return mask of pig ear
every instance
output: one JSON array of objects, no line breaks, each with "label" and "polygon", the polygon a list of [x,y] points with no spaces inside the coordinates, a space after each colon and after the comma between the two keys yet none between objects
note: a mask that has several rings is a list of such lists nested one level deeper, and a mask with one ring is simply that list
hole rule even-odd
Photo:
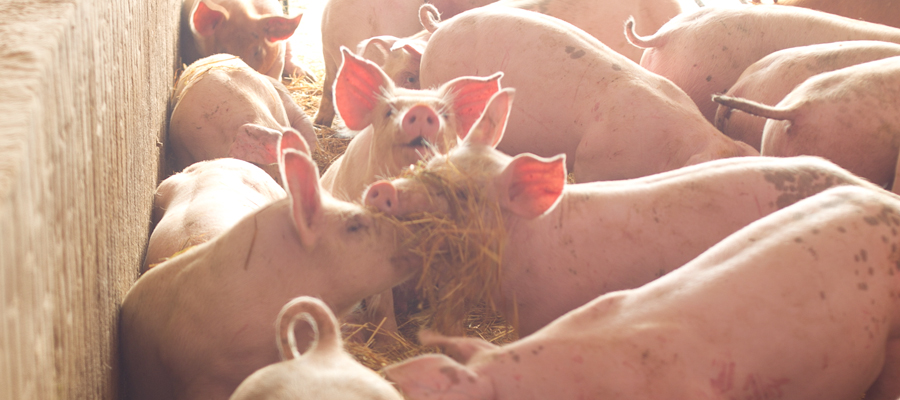
[{"label": "pig ear", "polygon": [[551,209],[562,194],[567,178],[564,154],[548,159],[542,158],[526,153],[515,157],[500,175],[501,205],[520,217],[528,219],[536,218]]},{"label": "pig ear", "polygon": [[286,40],[292,36],[296,30],[302,17],[302,12],[294,17],[274,16],[265,17],[260,20],[266,39],[269,43],[275,43],[281,41]]},{"label": "pig ear", "polygon": [[420,60],[425,49],[426,43],[418,40],[397,40],[390,49],[392,51],[403,48],[402,49],[406,50],[415,60]]},{"label": "pig ear", "polygon": [[283,155],[285,150],[296,150],[308,156],[310,155],[310,150],[308,144],[298,131],[292,128],[286,128],[282,135],[281,139],[279,142],[279,155]]},{"label": "pig ear", "polygon": [[495,399],[493,383],[489,377],[482,377],[467,367],[441,354],[428,354],[387,366],[383,370],[387,378],[395,383],[407,398],[417,398],[442,399],[446,398],[489,399]]},{"label": "pig ear", "polygon": [[249,123],[240,127],[237,135],[229,150],[228,156],[250,162],[264,165],[269,164],[273,164],[278,162],[278,143],[282,136],[282,132],[255,124]]},{"label": "pig ear", "polygon": [[209,1],[203,0],[199,0],[197,4],[190,20],[191,28],[193,32],[205,37],[211,36],[215,31],[216,27],[222,22],[230,18],[227,10],[219,5]]},{"label": "pig ear", "polygon": [[314,223],[320,217],[322,206],[322,201],[317,168],[313,161],[306,155],[295,150],[285,150],[283,156],[283,172],[282,181],[291,199],[292,205],[292,217],[303,245],[308,250],[314,249],[319,235],[313,228]]},{"label": "pig ear", "polygon": [[334,84],[334,97],[337,111],[347,127],[353,130],[361,130],[372,123],[372,113],[377,105],[384,90],[393,91],[393,84],[389,77],[376,65],[351,53],[345,46],[341,48],[343,62]]},{"label": "pig ear", "polygon": [[500,79],[503,75],[501,71],[485,78],[467,77],[456,78],[444,84],[441,89],[441,93],[448,93],[453,96],[453,100],[452,108],[458,121],[457,134],[460,138],[464,137],[475,122],[481,115],[488,101],[496,92],[500,90]]},{"label": "pig ear", "polygon": [[377,64],[383,64],[387,60],[390,49],[392,45],[397,39],[396,37],[384,35],[370,38],[363,41],[358,45],[357,52],[360,56]]},{"label": "pig ear", "polygon": [[514,89],[506,88],[494,94],[490,99],[482,114],[465,136],[462,137],[464,144],[477,144],[487,146],[494,148],[501,140],[505,131],[515,92]]}]

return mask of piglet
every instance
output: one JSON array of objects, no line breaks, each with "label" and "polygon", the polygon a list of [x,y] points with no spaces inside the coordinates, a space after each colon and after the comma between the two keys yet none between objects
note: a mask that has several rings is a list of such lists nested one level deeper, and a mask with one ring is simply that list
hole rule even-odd
[{"label": "piglet", "polygon": [[509,132],[498,146],[499,150],[511,155],[529,152],[546,157],[564,153],[577,182],[635,178],[715,159],[759,154],[755,149],[727,137],[705,120],[689,97],[670,81],[646,70],[583,31],[561,20],[530,11],[490,6],[466,12],[442,23],[432,36],[422,57],[421,87],[433,87],[460,76],[486,74],[501,70],[504,74],[504,86],[517,89],[517,102],[510,115]]},{"label": "piglet", "polygon": [[[319,297],[339,316],[346,314],[365,297],[384,291],[408,278],[415,270],[409,256],[397,248],[403,239],[396,224],[367,208],[334,199],[319,187],[317,169],[302,138],[295,131],[287,130],[280,143],[281,165],[287,197],[273,202],[249,214],[223,234],[151,269],[140,277],[123,299],[120,316],[120,341],[126,392],[130,399],[227,399],[242,381],[257,370],[279,361],[279,351],[272,341],[276,334],[273,323],[283,305],[295,297],[306,295]],[[302,326],[299,338],[308,338],[308,327]],[[297,347],[306,348],[306,341]]]},{"label": "piglet", "polygon": [[301,20],[302,14],[291,17],[285,17],[281,2],[277,0],[184,0],[182,5],[181,24],[181,47],[183,63],[190,64],[201,58],[220,53],[227,53],[239,57],[253,69],[272,78],[279,79],[284,75],[302,75],[312,82],[316,80],[315,75],[305,67],[293,62],[288,39],[293,35]]},{"label": "piglet", "polygon": [[351,141],[343,155],[336,159],[322,177],[322,186],[336,197],[348,201],[359,200],[366,187],[380,178],[394,177],[403,169],[435,153],[442,154],[457,144],[457,137],[463,137],[483,111],[488,99],[499,90],[501,74],[497,73],[487,77],[458,77],[434,90],[410,90],[396,87],[379,67],[343,48],[344,59],[334,87],[337,110],[349,129],[361,131]]},{"label": "piglet", "polygon": [[844,168],[878,185],[889,188],[897,185],[895,174],[900,145],[900,55],[852,66],[814,76],[795,88],[774,107],[738,98],[714,96],[715,101],[732,108],[770,119],[766,123],[760,152],[765,156],[786,157],[801,155],[816,155],[829,159]]},{"label": "piglet", "polygon": [[[335,116],[335,110],[332,87],[343,60],[341,47],[356,49],[360,42],[371,37],[386,35],[397,37],[404,37],[412,35],[421,30],[418,9],[423,4],[423,0],[329,0],[323,11],[322,24],[322,41],[325,72],[322,97],[313,122],[318,125],[330,126]],[[438,8],[451,14],[490,3],[497,0],[438,0],[435,4]]]},{"label": "piglet", "polygon": [[[765,104],[777,104],[798,85],[815,75],[866,62],[900,55],[900,45],[886,42],[861,40],[857,41],[826,43],[785,49],[773,53],[750,65],[740,76],[735,84],[724,94],[728,97],[737,97]],[[766,119],[743,113],[733,113],[729,107],[720,104],[717,109],[714,122],[716,127],[731,138],[742,141],[759,150]]]},{"label": "piglet", "polygon": [[[468,217],[487,221],[476,228],[490,233],[499,228],[504,234],[500,246],[499,287],[488,287],[489,297],[508,321],[517,322],[518,333],[525,336],[598,296],[611,291],[639,287],[678,268],[724,238],[756,220],[828,188],[841,185],[874,186],[835,165],[816,157],[779,158],[747,157],[717,160],[632,180],[567,185],[564,155],[546,159],[525,153],[512,158],[494,149],[501,140],[509,111],[512,91],[506,88],[493,97],[483,116],[459,145],[445,156],[435,156],[425,167],[428,179],[406,178],[374,183],[366,192],[366,203],[392,215],[403,218],[422,212],[448,216],[450,203],[483,197],[485,210],[476,210]],[[490,223],[498,218],[487,213],[491,204],[498,204],[501,227]],[[445,193],[454,193],[457,199],[448,199]],[[446,188],[434,182],[450,182]],[[472,260],[464,259],[458,262],[461,266]]]},{"label": "piglet", "polygon": [[[307,399],[330,400],[402,400],[401,396],[393,386],[375,372],[361,365],[343,350],[338,321],[325,303],[314,297],[303,296],[292,300],[283,307],[276,320],[277,339],[283,361],[260,369],[244,380],[231,396],[229,400],[252,400],[257,399],[280,400],[302,400]],[[302,356],[297,348],[294,327],[299,319],[311,325],[316,337],[311,346]]]},{"label": "piglet", "polygon": [[639,288],[606,294],[559,318],[536,333],[499,348],[480,339],[445,337],[427,332],[419,336],[423,344],[442,346],[450,356],[437,354],[420,356],[384,368],[388,379],[396,383],[407,400],[427,400],[654,399],[813,399],[824,400],[861,399],[896,399],[900,342],[900,282],[897,268],[900,221],[900,200],[878,189],[847,187],[830,189],[770,215],[729,236],[676,271]]},{"label": "piglet", "polygon": [[173,105],[168,134],[169,166],[175,173],[196,162],[224,157],[238,158],[262,166],[276,179],[281,179],[277,168],[277,143],[285,126],[295,128],[314,150],[317,142],[314,128],[306,115],[293,100],[284,85],[276,80],[256,72],[240,59],[224,53],[198,60],[183,72],[176,85],[171,101]]},{"label": "piglet", "polygon": [[152,217],[153,230],[150,237],[142,272],[181,251],[211,240],[227,230],[251,212],[286,195],[284,189],[261,169],[247,162],[232,157],[194,163],[182,172],[169,177],[160,184],[154,197]]},{"label": "piglet", "polygon": [[634,45],[645,49],[640,64],[648,70],[669,79],[685,91],[696,104],[706,119],[713,122],[717,105],[710,100],[712,94],[723,93],[731,87],[746,68],[767,55],[779,50],[806,45],[851,40],[876,40],[900,43],[900,30],[882,25],[860,21],[799,7],[787,7],[771,5],[745,5],[730,7],[703,7],[693,12],[683,13],[663,25],[655,35],[640,38],[633,30],[635,23],[628,23],[625,33]]}]

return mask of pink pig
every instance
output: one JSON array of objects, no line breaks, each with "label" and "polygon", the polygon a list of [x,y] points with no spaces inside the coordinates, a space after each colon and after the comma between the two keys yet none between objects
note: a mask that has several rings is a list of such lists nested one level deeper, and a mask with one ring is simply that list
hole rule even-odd
[{"label": "pink pig", "polygon": [[288,39],[293,35],[300,22],[302,14],[291,17],[284,17],[281,2],[277,0],[184,0],[182,5],[181,28],[181,46],[183,63],[190,64],[201,58],[220,53],[228,53],[239,57],[253,69],[278,80],[285,74],[289,76],[293,74],[305,75],[309,80],[315,81],[315,76],[304,67],[293,63]]},{"label": "pink pig", "polygon": [[[681,6],[677,0],[643,0],[621,1],[571,0],[501,0],[489,6],[516,8],[541,13],[568,22],[596,38],[616,52],[625,56],[635,62],[639,62],[644,51],[630,44],[622,33],[621,27],[629,17],[634,17],[643,31],[649,34],[653,33],[667,21],[682,12]],[[420,88],[419,81],[421,56],[431,35],[439,26],[435,8],[427,3],[420,8],[420,19],[426,30],[406,38],[400,38],[389,36],[380,36],[368,39],[360,44],[358,53],[375,62],[400,86],[415,89]],[[451,17],[441,12],[440,16],[446,20]],[[465,44],[460,44],[460,48],[465,48]]]},{"label": "pink pig", "polygon": [[182,74],[177,83],[172,99],[174,106],[169,124],[170,168],[177,172],[196,162],[224,157],[238,158],[265,167],[274,178],[280,179],[280,174],[277,170],[277,144],[284,127],[294,127],[312,147],[316,146],[315,130],[306,115],[293,100],[289,92],[279,81],[258,73],[246,65],[242,60],[226,54],[220,54],[202,59],[190,65]]},{"label": "pink pig", "polygon": [[558,19],[528,11],[490,6],[469,11],[443,23],[433,35],[422,57],[421,87],[432,87],[460,76],[478,76],[500,71],[504,73],[503,86],[516,88],[518,100],[510,115],[509,132],[497,148],[508,154],[528,152],[547,157],[564,153],[577,182],[635,178],[720,158],[759,154],[755,149],[727,137],[705,120],[689,97],[671,82],[642,68],[624,56],[613,51],[595,38]]},{"label": "pink pig", "polygon": [[852,66],[814,76],[797,87],[774,107],[736,98],[718,97],[716,101],[737,109],[767,118],[762,140],[761,153],[766,156],[785,157],[800,155],[817,155],[828,159],[848,170],[878,185],[889,188],[897,184],[895,174],[900,146],[900,55]]},{"label": "pink pig", "polygon": [[711,99],[712,94],[723,93],[731,87],[746,68],[767,55],[782,49],[820,43],[854,40],[876,40],[900,43],[900,30],[882,25],[860,21],[803,8],[768,5],[746,5],[730,7],[703,7],[693,12],[684,13],[667,22],[657,33],[649,37],[639,37],[632,29],[633,23],[626,27],[626,34],[633,44],[645,49],[640,64],[650,71],[668,78],[686,92],[709,121],[713,121],[717,106]]},{"label": "pink pig", "polygon": [[729,236],[673,273],[639,288],[606,294],[563,316],[531,335],[501,348],[475,338],[452,338],[424,332],[419,337],[424,344],[442,346],[446,354],[423,355],[385,368],[385,373],[410,400],[665,399],[849,399],[890,400],[900,396],[897,384],[900,380],[900,317],[898,255],[900,220],[900,200],[882,191],[855,187],[832,188],[772,214]]},{"label": "pink pig", "polygon": [[[401,396],[393,386],[375,372],[363,366],[344,351],[338,321],[325,303],[313,297],[303,296],[292,300],[283,307],[275,322],[278,342],[283,361],[260,369],[244,380],[231,396],[229,400],[299,400],[308,399],[331,400],[402,400]],[[297,348],[294,327],[297,321],[302,319],[313,326],[317,336],[310,348],[302,355]]]},{"label": "pink pig", "polygon": [[[724,95],[730,97],[737,97],[765,104],[777,104],[797,86],[814,75],[866,62],[900,55],[900,45],[886,42],[860,40],[860,41],[836,42],[790,48],[775,52],[750,65],[740,76],[737,81]],[[717,109],[714,122],[717,128],[733,139],[742,141],[759,150],[766,119],[740,112],[734,113],[729,107],[720,104]]]},{"label": "pink pig", "polygon": [[249,213],[275,200],[285,197],[285,191],[272,178],[261,169],[247,162],[232,157],[194,163],[182,172],[169,177],[160,184],[154,198],[152,221],[154,228],[150,237],[142,272],[146,271],[150,265],[159,263],[181,251],[208,241],[226,231]]},{"label": "pink pig", "polygon": [[[331,126],[335,114],[332,86],[342,62],[341,47],[356,49],[360,42],[366,39],[381,35],[404,37],[414,34],[422,29],[419,19],[418,9],[423,4],[423,0],[329,0],[323,11],[322,24],[323,55],[325,70],[323,93],[318,110],[314,118],[314,123],[318,125]],[[454,10],[462,10],[490,3],[497,0],[439,0],[438,7]]]},{"label": "pink pig", "polygon": [[[319,297],[338,315],[344,315],[363,298],[386,290],[408,278],[416,270],[409,257],[397,249],[402,239],[395,224],[362,206],[333,199],[319,187],[317,166],[310,158],[304,141],[295,131],[287,130],[279,144],[287,198],[273,202],[249,214],[225,233],[151,269],[139,278],[123,299],[120,317],[120,341],[123,364],[123,376],[129,399],[227,399],[243,380],[257,370],[279,361],[279,351],[272,339],[276,334],[273,322],[284,304],[297,296],[308,295]],[[299,337],[305,338],[310,329],[305,326]]]},{"label": "pink pig", "polygon": [[[452,182],[466,180],[472,184],[453,186],[482,188],[489,202],[500,204],[505,233],[500,269],[500,290],[493,293],[492,299],[509,321],[517,320],[520,335],[528,335],[568,312],[607,292],[638,287],[676,269],[727,236],[756,220],[827,188],[842,185],[874,186],[826,161],[815,157],[781,158],[749,157],[718,160],[632,180],[567,185],[564,155],[546,159],[527,154],[511,157],[493,149],[501,139],[510,106],[510,89],[504,89],[493,98],[483,116],[459,146],[445,156],[436,156],[425,167],[431,174]],[[422,211],[446,213],[447,200],[420,181],[408,178],[374,183],[367,191],[365,204],[374,206],[391,215],[400,216]]]}]

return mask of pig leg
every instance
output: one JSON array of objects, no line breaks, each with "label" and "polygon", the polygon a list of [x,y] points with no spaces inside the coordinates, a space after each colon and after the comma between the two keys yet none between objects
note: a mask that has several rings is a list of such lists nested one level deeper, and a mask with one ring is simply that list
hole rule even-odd
[{"label": "pig leg", "polygon": [[277,79],[270,78],[281,99],[286,112],[287,117],[291,127],[298,131],[305,140],[311,151],[315,151],[317,147],[317,136],[313,125],[303,110],[296,104],[287,88]]},{"label": "pig leg", "polygon": [[307,81],[314,84],[318,79],[316,75],[304,65],[296,62],[295,59],[292,48],[292,44],[289,39],[286,43],[283,75],[286,77],[301,76]]},{"label": "pig leg", "polygon": [[323,85],[323,93],[319,107],[314,117],[314,124],[329,127],[331,126],[335,116],[335,112],[333,98],[333,84],[337,74],[337,66],[328,62],[328,58],[326,55],[325,74]]}]

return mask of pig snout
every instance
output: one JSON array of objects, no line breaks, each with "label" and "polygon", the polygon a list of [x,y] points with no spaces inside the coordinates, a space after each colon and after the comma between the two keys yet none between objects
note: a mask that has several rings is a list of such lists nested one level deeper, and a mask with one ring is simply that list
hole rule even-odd
[{"label": "pig snout", "polygon": [[399,204],[396,189],[390,181],[378,181],[371,185],[364,194],[364,201],[365,205],[374,207],[388,215],[396,216]]},{"label": "pig snout", "polygon": [[427,105],[419,104],[409,109],[403,117],[401,128],[404,138],[409,146],[419,147],[428,144],[436,144],[436,142],[441,123],[440,119],[435,111]]}]

